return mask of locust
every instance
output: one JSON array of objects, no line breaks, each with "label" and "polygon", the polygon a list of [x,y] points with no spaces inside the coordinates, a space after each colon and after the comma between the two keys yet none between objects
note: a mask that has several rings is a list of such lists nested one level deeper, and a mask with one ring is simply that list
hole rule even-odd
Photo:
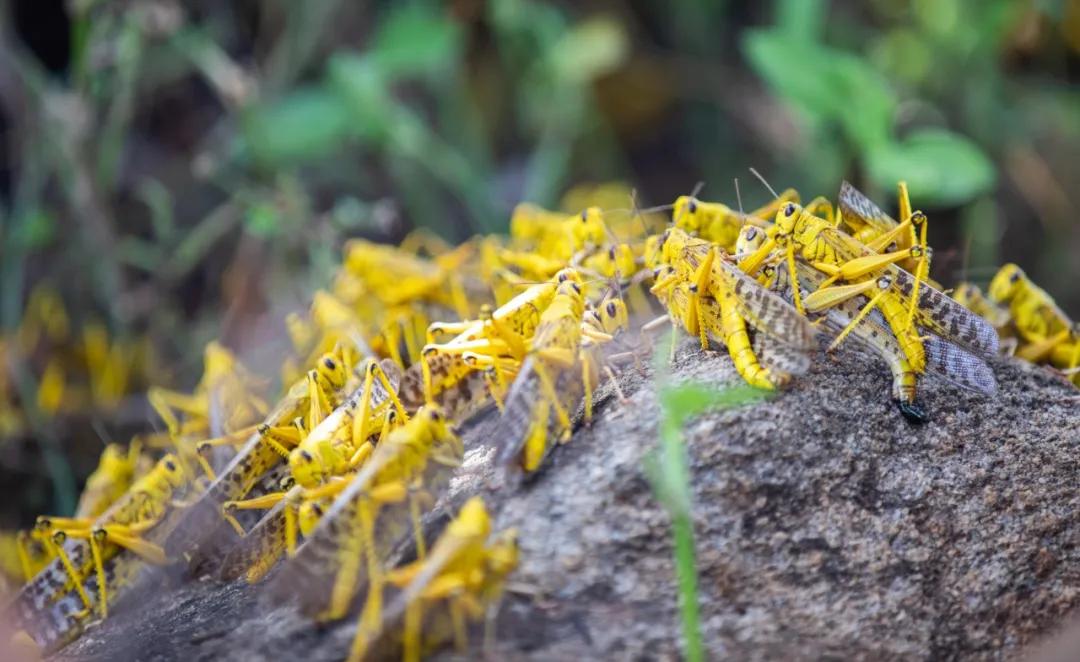
[{"label": "locust", "polygon": [[[238,529],[238,523],[224,516],[223,503],[262,496],[265,489],[278,490],[280,481],[260,482],[262,478],[287,460],[292,449],[339,405],[358,383],[351,361],[356,353],[339,346],[335,352],[321,357],[303,379],[292,385],[282,399],[220,472],[213,476],[205,491],[185,511],[182,518],[165,542],[165,549],[172,555],[188,554],[195,558],[194,552],[217,528],[218,523],[225,521]],[[262,485],[258,494],[254,492],[255,485]]]},{"label": "locust", "polygon": [[[691,237],[677,228],[671,228],[661,241],[654,258],[659,270],[653,290],[668,307],[668,318],[699,338],[703,349],[708,349],[710,337],[719,339],[726,346],[738,372],[748,384],[769,390],[785,386],[792,374],[805,372],[809,365],[805,354],[816,347],[814,330],[792,305],[768,291],[756,281],[740,271],[737,265],[711,242]],[[748,334],[748,326],[772,339],[775,348],[771,353],[783,362],[784,369],[773,371],[761,366]]]},{"label": "locust", "polygon": [[[23,587],[6,609],[7,618],[17,626],[39,636],[34,638],[43,646],[51,645],[51,634],[35,629],[55,603],[74,593],[80,602],[80,609],[67,611],[67,616],[81,623],[95,612],[101,618],[107,617],[110,600],[107,590],[109,583],[105,565],[123,553],[154,564],[164,564],[167,558],[162,547],[144,538],[175,506],[192,484],[175,455],[166,455],[145,475],[134,483],[126,495],[115,503],[101,516],[95,519],[40,517],[36,525],[56,558]],[[92,599],[86,585],[91,576],[97,582],[98,594]]]},{"label": "locust", "polygon": [[[363,466],[377,444],[389,434],[393,422],[407,423],[408,415],[394,393],[398,376],[388,377],[386,373],[396,371],[392,363],[380,364],[369,358],[365,363],[363,385],[343,404],[321,422],[289,452],[287,466],[290,471],[279,479],[282,489],[264,492],[250,499],[225,502],[222,507],[225,517],[244,539],[225,564],[232,567],[248,565],[247,579],[255,582],[271,567],[283,548],[291,555],[295,553],[298,535],[310,532],[317,520],[321,501],[332,495],[345,476]],[[245,531],[234,515],[240,510],[259,510],[270,509],[250,532]]]},{"label": "locust", "polygon": [[[877,254],[851,237],[793,203],[787,203],[779,210],[771,234],[755,252],[740,261],[740,268],[753,275],[774,250],[784,259],[790,278],[796,282],[796,254],[830,277],[823,286],[808,296],[804,308],[800,288],[793,289],[796,309],[818,311],[854,296],[872,294],[862,312],[834,339],[833,346],[838,345],[873,308],[880,311],[899,342],[912,369],[918,372],[925,370],[925,353],[914,323],[978,354],[988,355],[997,354],[998,335],[988,323],[928,284],[919,289],[914,319],[908,315],[908,303],[915,292],[917,278],[893,263],[902,257],[896,254]],[[844,285],[831,285],[836,278],[855,281]]]},{"label": "locust", "polygon": [[723,203],[702,201],[693,195],[679,197],[675,200],[672,212],[673,226],[693,236],[715,243],[729,252],[733,252],[739,234],[745,224],[766,227],[770,218],[774,216],[778,207],[789,201],[800,202],[800,195],[793,189],[787,189],[771,202],[753,211],[746,213],[732,209]]},{"label": "locust", "polygon": [[[902,415],[912,423],[923,423],[929,421],[929,415],[917,399],[917,391],[922,374],[912,369],[902,349],[881,315],[875,311],[854,327],[851,336],[860,355],[879,358],[886,363],[893,377],[892,397]],[[994,395],[998,387],[992,371],[981,358],[952,343],[932,334],[925,334],[924,341],[926,364],[925,374],[938,377],[965,389],[986,396]],[[819,335],[823,343],[827,343],[829,336],[848,326],[864,307],[864,301],[854,298],[839,303],[817,315]],[[794,299],[786,270],[770,267],[771,289],[788,300]],[[825,281],[826,275],[801,262],[797,267],[800,283],[813,288]]]},{"label": "locust", "polygon": [[[136,437],[126,450],[118,444],[108,444],[103,451],[97,467],[88,477],[73,516],[76,520],[87,521],[95,519],[126,494],[137,477],[150,469],[145,464],[140,440]],[[20,531],[16,537],[17,550],[24,581],[29,581],[49,562],[55,558],[55,547],[48,538],[51,532],[36,527],[29,531]]]},{"label": "locust", "polygon": [[467,645],[467,624],[486,617],[490,620],[501,596],[506,578],[518,563],[517,533],[512,528],[492,537],[491,519],[480,497],[473,497],[463,504],[457,516],[435,542],[429,556],[387,572],[387,583],[397,591],[390,601],[385,614],[370,623],[361,623],[351,645],[348,659],[352,661],[388,657],[388,646],[378,647],[379,642],[400,631],[403,660],[417,662],[424,652],[424,641],[430,646],[439,644],[444,638],[452,638],[458,651],[464,652]]},{"label": "locust", "polygon": [[1080,363],[1080,326],[1066,315],[1047,292],[1030,280],[1020,267],[1014,264],[1005,264],[992,279],[989,289],[989,297],[996,303],[1008,307],[1010,317],[1022,344],[1017,350],[1017,355],[1026,360],[1038,363],[1048,362],[1066,372],[1074,382],[1080,385],[1080,378],[1075,370]]},{"label": "locust", "polygon": [[922,279],[928,278],[931,255],[927,241],[928,222],[925,213],[912,209],[908,185],[902,181],[898,183],[898,214],[902,221],[898,222],[882,210],[866,196],[847,181],[843,181],[838,196],[841,218],[850,230],[851,236],[876,252],[885,253],[892,249],[906,255],[901,257],[897,264]]},{"label": "locust", "polygon": [[392,548],[411,528],[417,551],[423,559],[425,548],[420,520],[421,503],[430,503],[447,486],[450,472],[460,464],[463,453],[462,442],[437,407],[424,407],[405,425],[394,430],[356,474],[340,485],[332,502],[279,577],[277,591],[306,598],[309,608],[325,605],[316,616],[321,620],[338,620],[347,614],[354,595],[367,582],[367,599],[360,618],[366,628],[378,622],[381,614],[386,560]]}]

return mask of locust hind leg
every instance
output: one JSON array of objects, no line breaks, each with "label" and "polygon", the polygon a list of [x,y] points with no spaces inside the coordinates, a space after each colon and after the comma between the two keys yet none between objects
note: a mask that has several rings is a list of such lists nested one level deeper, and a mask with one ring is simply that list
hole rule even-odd
[{"label": "locust hind leg", "polygon": [[550,415],[550,403],[545,399],[541,398],[534,405],[532,420],[526,434],[522,450],[522,455],[520,459],[522,467],[526,472],[533,472],[538,468],[547,450],[547,440]]},{"label": "locust hind leg", "polygon": [[[383,616],[382,611],[384,579],[374,543],[374,515],[366,508],[361,507],[358,512],[360,525],[360,533],[368,562],[368,595],[358,620],[356,637],[353,643],[354,647],[362,645],[380,628]],[[350,649],[350,659],[362,659],[360,655]]]},{"label": "locust hind leg", "polygon": [[[561,429],[560,440],[564,437],[568,438],[571,432],[572,424],[569,414],[560,401],[558,392],[555,387],[555,381],[548,372],[543,360],[537,360],[534,369],[540,381],[545,398],[549,400],[556,414]],[[573,364],[555,350],[542,350],[537,359],[550,359],[557,363],[561,363],[565,367]]]},{"label": "locust hind leg", "polygon": [[84,605],[84,610],[73,616],[80,619],[92,613],[93,606],[83,584],[84,579],[72,562],[64,547],[68,535],[62,531],[55,531],[45,538],[52,554],[59,558],[67,574],[72,581],[75,589]]}]

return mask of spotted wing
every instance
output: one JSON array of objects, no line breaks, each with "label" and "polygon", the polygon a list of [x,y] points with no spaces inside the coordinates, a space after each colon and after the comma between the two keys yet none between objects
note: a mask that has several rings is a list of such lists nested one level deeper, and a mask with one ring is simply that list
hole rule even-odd
[{"label": "spotted wing", "polygon": [[789,303],[744,273],[734,264],[721,256],[714,262],[714,274],[718,274],[733,294],[738,306],[738,311],[755,329],[770,336],[789,347],[803,351],[811,351],[817,347],[813,325]]},{"label": "spotted wing", "polygon": [[[997,355],[999,348],[999,337],[993,327],[984,319],[930,285],[925,280],[920,283],[915,320],[917,324],[950,341],[961,345],[973,352],[984,355]],[[844,261],[876,254],[870,248],[843,232],[827,227],[819,235],[836,253],[838,258]],[[893,263],[882,271],[892,277],[892,288],[905,302],[910,300],[916,280],[914,275]]]},{"label": "spotted wing", "polygon": [[[988,395],[996,392],[997,384],[992,371],[984,361],[955,344],[935,336],[928,336],[924,342],[927,372],[963,388]],[[864,356],[877,356],[891,363],[901,360],[903,353],[895,337],[878,309],[872,311],[848,337],[853,350]],[[834,336],[857,314],[866,301],[865,297],[856,297],[828,309],[822,324],[826,334]],[[824,280],[824,275],[807,265],[799,264],[800,282],[818,287]],[[777,290],[780,295],[790,297],[790,289],[785,269],[777,272]]]},{"label": "spotted wing", "polygon": [[857,228],[867,225],[873,228],[879,234],[883,234],[893,230],[899,223],[886,213],[866,196],[845,180],[842,183],[838,197],[839,205],[842,216],[849,226]]},{"label": "spotted wing", "polygon": [[811,363],[809,352],[800,351],[778,341],[771,336],[761,333],[755,333],[751,339],[752,348],[760,363],[773,374],[802,375],[808,371]]},{"label": "spotted wing", "polygon": [[960,387],[987,395],[994,395],[997,390],[997,382],[991,369],[983,360],[955,344],[935,336],[929,336],[923,342],[926,359],[926,370],[943,378]]}]

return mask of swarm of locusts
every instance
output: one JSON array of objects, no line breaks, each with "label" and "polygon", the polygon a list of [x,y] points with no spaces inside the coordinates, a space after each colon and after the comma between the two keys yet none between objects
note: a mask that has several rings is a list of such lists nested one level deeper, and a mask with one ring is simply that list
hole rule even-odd
[{"label": "swarm of locusts", "polygon": [[315,293],[308,313],[287,318],[292,350],[282,363],[281,390],[275,393],[216,342],[206,348],[203,378],[189,394],[154,388],[147,395],[164,429],[106,449],[73,517],[41,516],[32,530],[18,534],[17,551],[25,583],[10,600],[3,620],[15,626],[17,640],[51,652],[72,641],[166,566],[264,584],[273,595],[294,595],[315,622],[354,618],[358,627],[348,657],[355,660],[401,653],[410,660],[450,640],[463,647],[471,627],[491,618],[518,554],[514,531],[497,532],[481,499],[467,500],[443,531],[427,539],[424,523],[464,460],[463,425],[484,411],[497,418],[490,456],[508,478],[537,470],[593,413],[593,393],[640,360],[656,328],[673,327],[699,340],[702,351],[726,351],[745,382],[765,390],[795,388],[813,361],[843,345],[857,351],[847,354],[888,370],[899,415],[918,424],[931,418],[918,401],[918,389],[938,377],[986,396],[996,391],[995,377],[985,361],[1003,346],[1020,357],[1051,364],[1080,385],[1078,328],[1014,264],[1002,268],[985,295],[965,283],[951,297],[930,277],[929,219],[913,207],[902,183],[896,220],[846,182],[834,201],[818,197],[804,206],[793,189],[750,213],[690,195],[653,210],[586,208],[572,215],[519,204],[512,216],[509,236],[478,237],[454,248],[419,232],[396,247],[353,240],[329,289]]}]

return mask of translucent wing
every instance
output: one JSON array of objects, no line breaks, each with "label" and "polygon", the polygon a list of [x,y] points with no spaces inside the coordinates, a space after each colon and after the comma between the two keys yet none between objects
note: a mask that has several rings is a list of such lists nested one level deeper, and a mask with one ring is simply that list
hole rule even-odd
[{"label": "translucent wing", "polygon": [[934,336],[924,339],[924,347],[927,364],[927,371],[943,378],[958,386],[987,395],[994,395],[997,390],[997,382],[991,369],[983,360],[960,347],[950,342]]}]

